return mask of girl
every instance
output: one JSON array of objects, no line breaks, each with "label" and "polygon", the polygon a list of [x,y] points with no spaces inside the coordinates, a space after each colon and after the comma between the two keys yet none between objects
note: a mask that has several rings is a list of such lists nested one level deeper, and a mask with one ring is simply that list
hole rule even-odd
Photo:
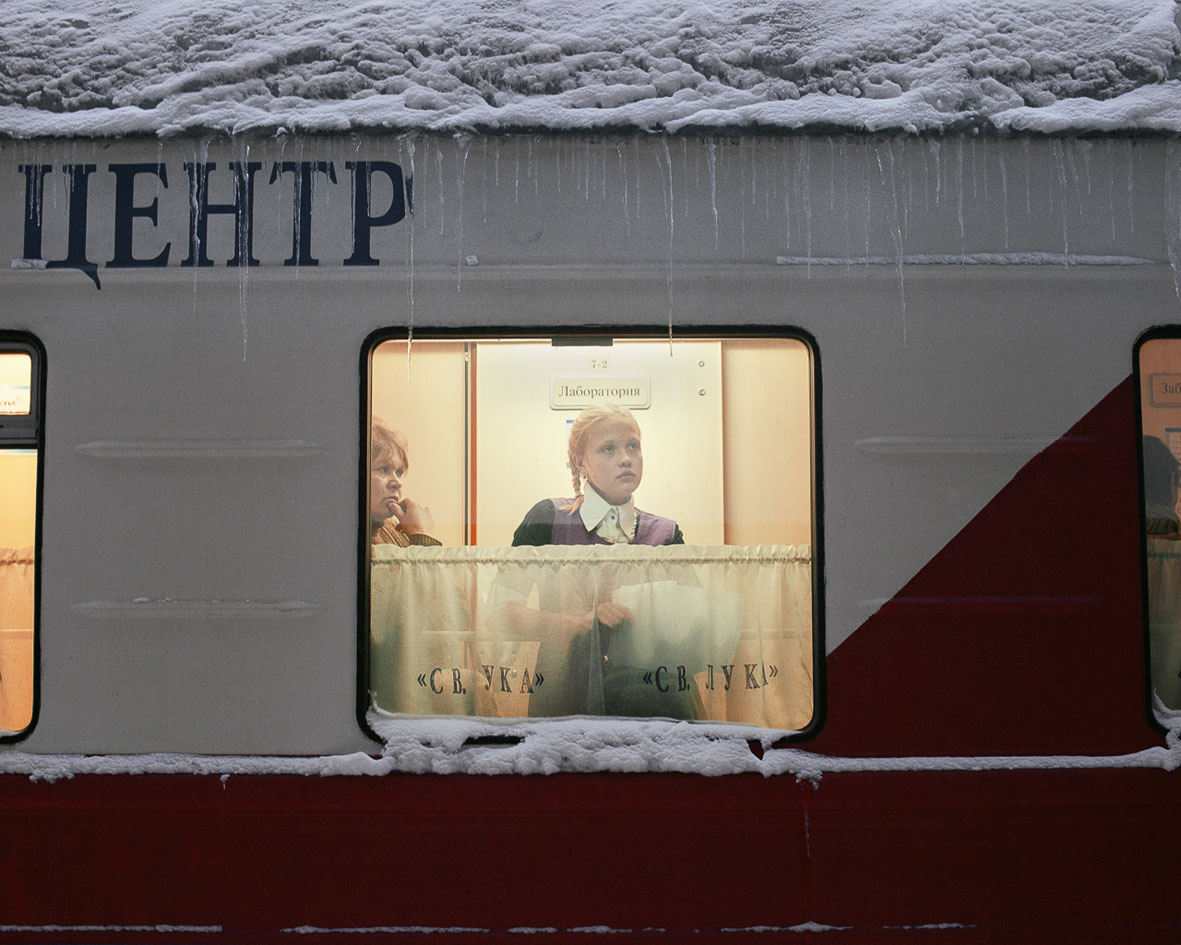
[{"label": "girl", "polygon": [[642,480],[643,466],[639,427],[630,411],[618,405],[596,405],[583,410],[572,425],[568,445],[568,454],[575,494],[574,498],[556,498],[541,500],[529,511],[514,533],[513,545],[573,545],[627,543],[650,545],[680,544],[685,540],[675,521],[639,510],[634,506],[633,495]]}]

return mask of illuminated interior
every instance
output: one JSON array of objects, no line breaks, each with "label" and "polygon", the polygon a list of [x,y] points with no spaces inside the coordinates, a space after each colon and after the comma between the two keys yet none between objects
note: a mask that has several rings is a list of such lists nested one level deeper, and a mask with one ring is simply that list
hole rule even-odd
[{"label": "illuminated interior", "polygon": [[33,635],[35,506],[37,471],[37,456],[35,450],[0,450],[0,493],[6,498],[0,506],[0,731],[21,731],[31,722],[33,677]]},{"label": "illuminated interior", "polygon": [[1149,623],[1149,658],[1154,695],[1169,709],[1181,709],[1181,528],[1179,524],[1178,497],[1181,486],[1181,338],[1153,338],[1143,343],[1139,350],[1143,471]]},{"label": "illuminated interior", "polygon": [[25,352],[0,352],[0,415],[13,415],[28,414],[30,410],[30,397],[32,373],[32,358]]},{"label": "illuminated interior", "polygon": [[[369,497],[371,549],[370,691],[375,712],[513,717],[612,715],[729,721],[793,730],[805,728],[813,717],[812,537],[813,533],[813,363],[809,347],[795,338],[445,339],[383,342],[372,350],[370,396],[372,476]],[[579,462],[579,499],[568,454],[576,417],[596,403],[626,407],[617,444],[607,419],[588,413],[587,435],[636,454],[636,468],[618,474],[628,485],[616,500],[588,445]],[[588,523],[598,500],[608,516],[598,528]],[[391,485],[389,455],[397,454],[397,484]],[[387,446],[392,429],[405,448]]]}]

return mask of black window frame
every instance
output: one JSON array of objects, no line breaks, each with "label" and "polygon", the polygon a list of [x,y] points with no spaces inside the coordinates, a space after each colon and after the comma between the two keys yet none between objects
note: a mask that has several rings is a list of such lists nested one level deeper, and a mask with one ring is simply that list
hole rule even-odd
[{"label": "black window frame", "polygon": [[27,353],[31,360],[30,391],[30,408],[27,415],[0,414],[0,449],[36,449],[37,467],[35,488],[33,598],[32,709],[28,725],[20,731],[0,736],[0,744],[18,742],[28,737],[36,727],[40,708],[40,677],[42,524],[45,455],[44,442],[45,431],[44,410],[47,372],[45,349],[39,339],[27,332],[0,330],[0,353]]},{"label": "black window frame", "polygon": [[[405,327],[384,327],[371,332],[362,343],[359,360],[359,386],[357,540],[358,570],[356,696],[356,718],[361,731],[374,743],[384,741],[369,725],[370,562],[369,503],[368,493],[370,474],[369,443],[372,409],[371,356],[382,342],[417,340],[470,341],[549,339],[556,345],[594,344],[606,339],[694,341],[699,340],[791,340],[801,342],[809,351],[811,372],[810,405],[812,442],[811,465],[812,514],[811,557],[813,715],[807,726],[776,742],[776,746],[798,743],[815,737],[823,728],[827,714],[824,578],[822,379],[820,347],[811,332],[795,326],[698,327],[670,332],[668,325],[625,326],[604,324],[559,329],[523,326],[446,327],[411,330]],[[516,742],[511,729],[516,720],[504,720],[503,741]],[[496,724],[501,720],[481,719],[486,724]],[[530,720],[544,724],[544,717]]]}]

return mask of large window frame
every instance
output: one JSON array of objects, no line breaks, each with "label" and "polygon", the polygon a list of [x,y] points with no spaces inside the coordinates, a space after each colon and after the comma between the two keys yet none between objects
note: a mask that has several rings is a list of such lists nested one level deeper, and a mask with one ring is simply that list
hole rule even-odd
[{"label": "large window frame", "polygon": [[[371,707],[370,678],[370,630],[373,611],[371,576],[372,547],[369,521],[370,445],[373,385],[371,372],[373,354],[383,342],[466,341],[477,343],[547,340],[554,346],[593,346],[607,341],[661,340],[665,343],[711,340],[727,342],[787,341],[800,343],[807,351],[809,370],[810,461],[809,466],[811,506],[810,529],[811,566],[810,575],[811,612],[810,655],[812,714],[807,723],[786,737],[793,742],[813,737],[822,726],[826,715],[823,576],[823,505],[820,471],[822,467],[820,420],[821,381],[819,348],[807,331],[781,327],[679,332],[671,340],[666,325],[623,329],[615,326],[592,326],[565,332],[542,329],[510,328],[450,329],[415,333],[411,338],[405,329],[389,328],[376,331],[365,340],[360,353],[360,409],[358,467],[358,564],[359,568],[356,714],[361,729],[376,742],[381,740],[369,723],[368,713]],[[481,723],[502,726],[508,738],[517,719],[477,715]],[[642,718],[650,721],[648,716],[606,715],[610,718]],[[530,722],[543,722],[542,718],[533,717]],[[435,718],[430,714],[417,717]]]},{"label": "large window frame", "polygon": [[28,723],[18,730],[0,734],[0,743],[10,743],[26,738],[36,726],[40,707],[40,582],[44,465],[44,412],[46,373],[46,360],[43,346],[37,338],[25,332],[0,331],[0,354],[24,354],[30,359],[29,408],[27,413],[0,413],[0,453],[8,451],[33,451],[36,458],[33,519],[32,611],[31,678],[28,682],[31,689],[31,705]]}]

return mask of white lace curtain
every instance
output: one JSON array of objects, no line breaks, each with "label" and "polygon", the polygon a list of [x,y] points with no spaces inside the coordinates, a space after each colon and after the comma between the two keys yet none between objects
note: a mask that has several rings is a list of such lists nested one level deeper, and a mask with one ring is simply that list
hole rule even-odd
[{"label": "white lace curtain", "polygon": [[1154,690],[1165,705],[1173,709],[1181,709],[1181,541],[1153,538],[1148,541],[1149,638],[1151,673]]},{"label": "white lace curtain", "polygon": [[811,562],[809,546],[628,546],[485,548],[404,548],[374,545],[372,563],[370,685],[375,707],[389,712],[510,717],[586,714],[732,721],[780,729],[802,729],[813,715]]}]

